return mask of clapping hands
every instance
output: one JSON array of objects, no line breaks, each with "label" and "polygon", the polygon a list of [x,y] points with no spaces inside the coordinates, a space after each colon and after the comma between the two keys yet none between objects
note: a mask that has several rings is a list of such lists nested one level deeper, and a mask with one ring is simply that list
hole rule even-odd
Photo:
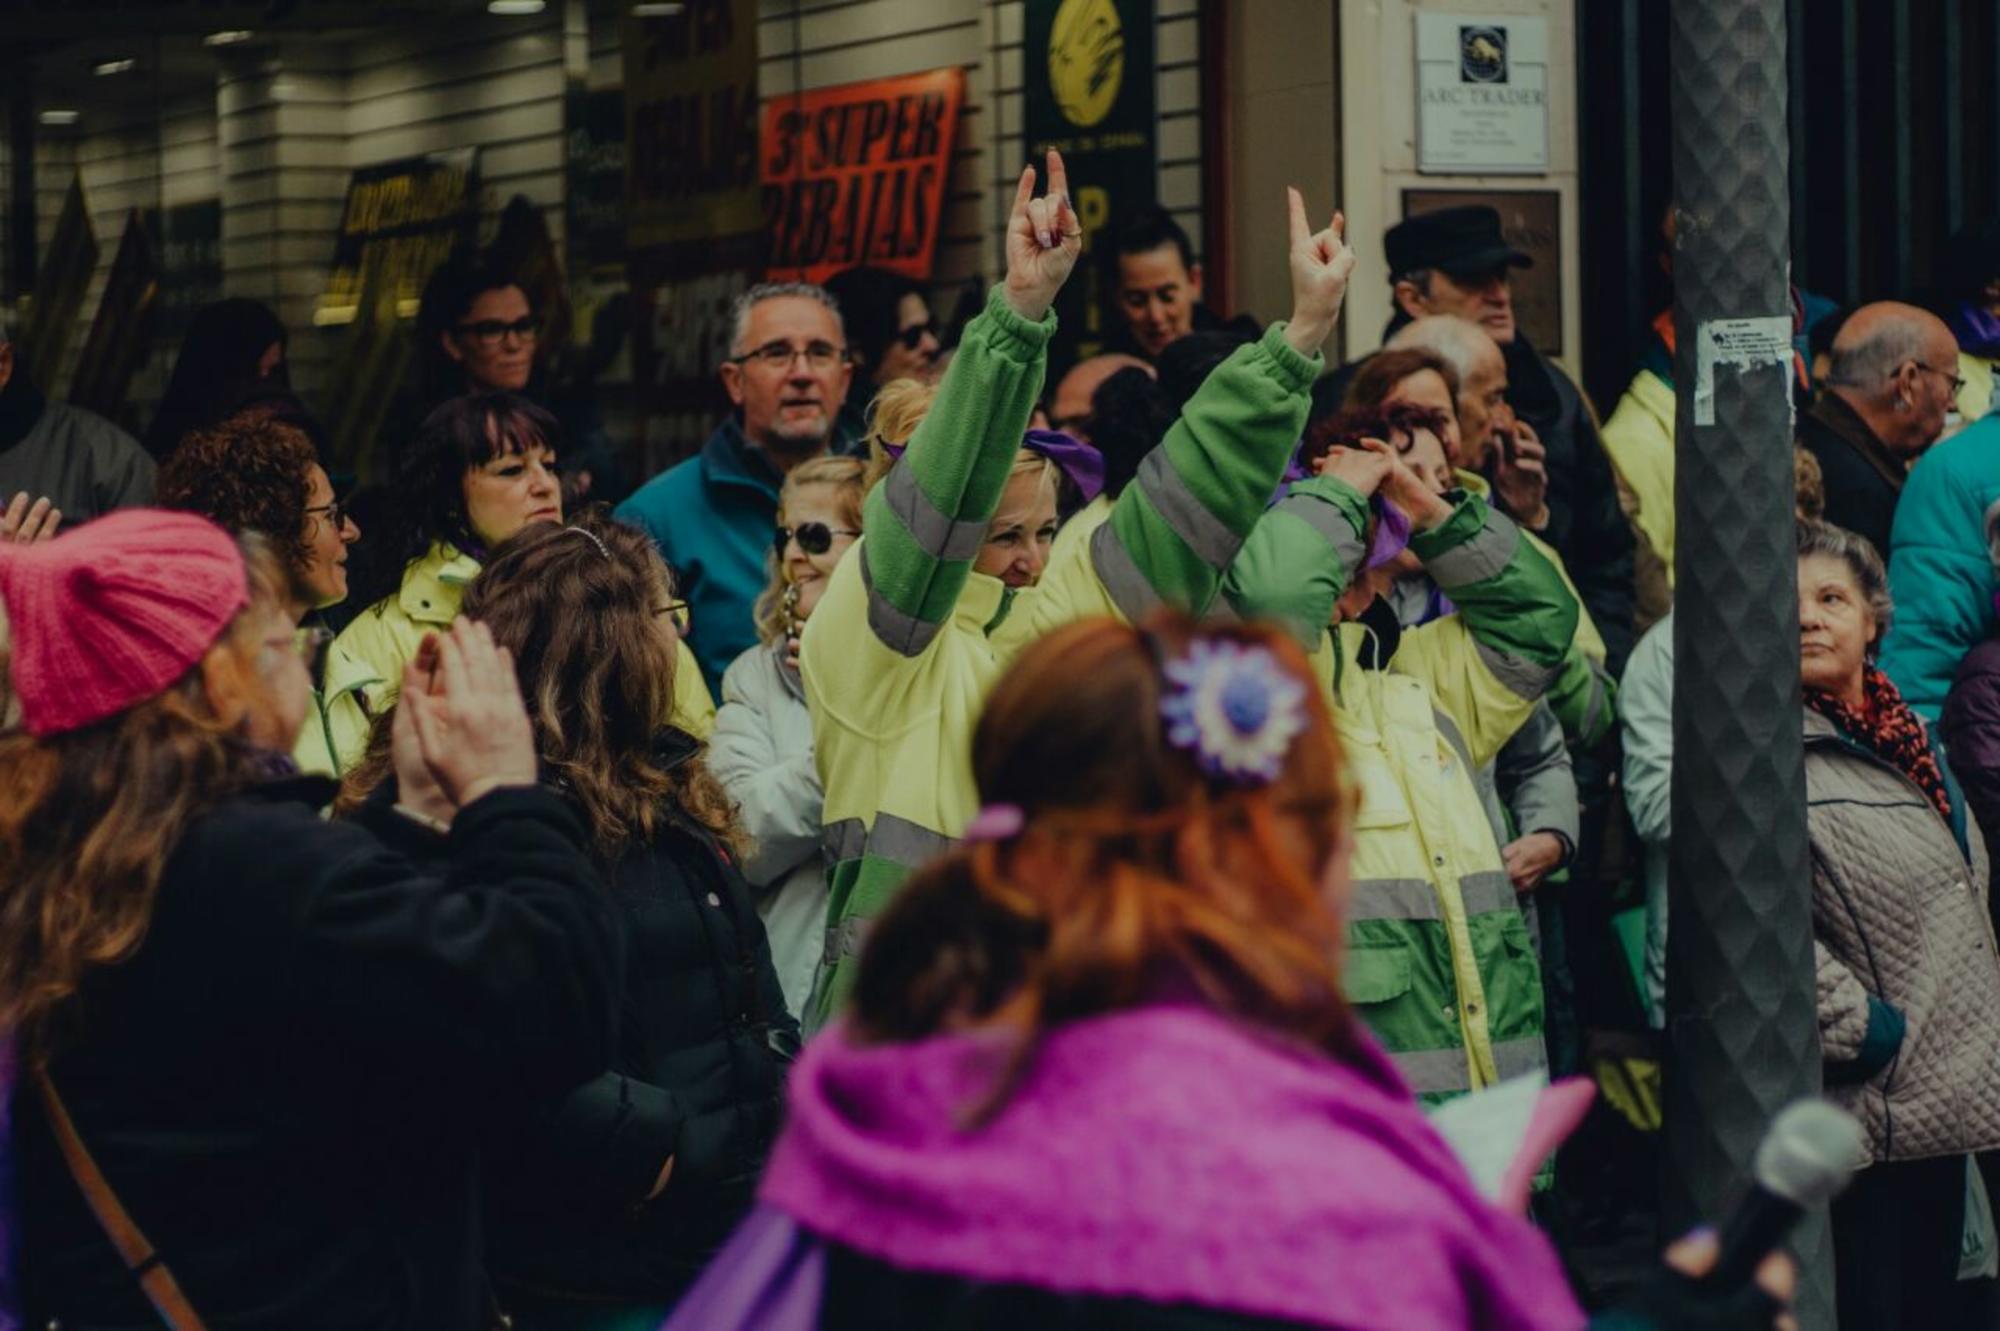
[{"label": "clapping hands", "polygon": [[16,494],[0,515],[0,542],[32,543],[52,539],[56,534],[62,519],[61,511],[53,507],[50,499],[45,496],[30,502],[30,493],[23,491]]},{"label": "clapping hands", "polygon": [[438,802],[459,810],[496,788],[533,785],[539,775],[532,727],[523,704],[511,653],[495,644],[488,628],[461,618],[447,633],[430,635],[405,671],[392,737],[400,799],[431,814],[427,805]]}]

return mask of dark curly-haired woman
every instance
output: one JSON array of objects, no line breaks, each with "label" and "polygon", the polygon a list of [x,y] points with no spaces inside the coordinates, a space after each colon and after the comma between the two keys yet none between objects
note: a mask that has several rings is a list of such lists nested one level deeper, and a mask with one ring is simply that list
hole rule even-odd
[{"label": "dark curly-haired woman", "polygon": [[[282,596],[282,612],[296,627],[311,613],[342,602],[348,594],[348,547],[359,538],[359,530],[338,501],[309,436],[296,426],[268,416],[243,414],[185,436],[160,470],[156,494],[160,506],[196,512],[232,533],[256,531],[269,539],[280,557],[286,576]],[[373,675],[344,651],[333,651],[314,670],[313,706],[308,712],[293,755],[303,770],[332,775],[344,765],[326,721],[331,707]]]}]

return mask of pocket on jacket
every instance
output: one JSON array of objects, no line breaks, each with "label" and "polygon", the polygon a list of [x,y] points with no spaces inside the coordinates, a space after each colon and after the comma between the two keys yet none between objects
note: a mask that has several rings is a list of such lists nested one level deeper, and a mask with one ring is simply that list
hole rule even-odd
[{"label": "pocket on jacket", "polygon": [[1358,947],[1348,951],[1343,964],[1343,986],[1349,1003],[1359,1006],[1388,1003],[1410,991],[1413,982],[1411,961],[1406,947],[1400,944]]},{"label": "pocket on jacket", "polygon": [[1486,924],[1493,931],[1475,942],[1487,998],[1489,1030],[1494,1041],[1517,1039],[1541,1033],[1544,1026],[1544,997],[1539,957],[1518,912],[1496,913],[1474,919],[1474,929]]}]

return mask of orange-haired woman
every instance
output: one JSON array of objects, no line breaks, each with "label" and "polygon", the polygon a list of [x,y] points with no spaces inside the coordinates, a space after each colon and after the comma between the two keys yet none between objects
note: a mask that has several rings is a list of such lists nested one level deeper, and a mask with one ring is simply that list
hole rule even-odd
[{"label": "orange-haired woman", "polygon": [[[1572,1329],[1585,1324],[1550,1245],[1524,1220],[1484,1201],[1343,997],[1340,957],[1351,805],[1338,739],[1302,652],[1274,629],[1202,628],[1173,616],[1139,629],[1100,618],[1074,623],[1029,647],[988,698],[971,755],[984,808],[961,845],[910,880],[880,921],[859,969],[850,1015],[807,1048],[790,1081],[788,1118],[750,1221],[679,1308],[667,1331],[877,1331],[1033,1327],[1040,1331],[1275,1331],[1279,1328]],[[1703,1327],[1770,1327],[1777,1305],[1754,1290],[1735,1319],[1710,1307]],[[1694,1326],[1661,1316],[1628,1326]],[[1512,1171],[1521,1198],[1533,1165]]]}]

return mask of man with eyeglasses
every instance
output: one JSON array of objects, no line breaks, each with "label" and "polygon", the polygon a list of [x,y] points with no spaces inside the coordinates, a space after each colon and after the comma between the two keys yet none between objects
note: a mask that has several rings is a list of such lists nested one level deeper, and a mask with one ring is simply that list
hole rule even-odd
[{"label": "man with eyeglasses", "polygon": [[1880,302],[1856,308],[1835,337],[1824,391],[1797,423],[1797,441],[1819,460],[1825,478],[1826,520],[1865,536],[1888,560],[1894,516],[1912,464],[1942,435],[1959,386],[1957,344],[1947,324],[1923,309],[1896,302]]},{"label": "man with eyeglasses", "polygon": [[784,476],[796,465],[829,452],[852,452],[855,441],[841,430],[838,415],[850,384],[852,366],[840,309],[823,287],[804,283],[771,283],[751,287],[734,303],[731,354],[719,372],[734,409],[696,454],[652,478],[614,511],[615,518],[646,530],[677,574],[692,617],[687,639],[713,694],[728,664],[757,641],[752,606],[766,583],[766,556]]}]

